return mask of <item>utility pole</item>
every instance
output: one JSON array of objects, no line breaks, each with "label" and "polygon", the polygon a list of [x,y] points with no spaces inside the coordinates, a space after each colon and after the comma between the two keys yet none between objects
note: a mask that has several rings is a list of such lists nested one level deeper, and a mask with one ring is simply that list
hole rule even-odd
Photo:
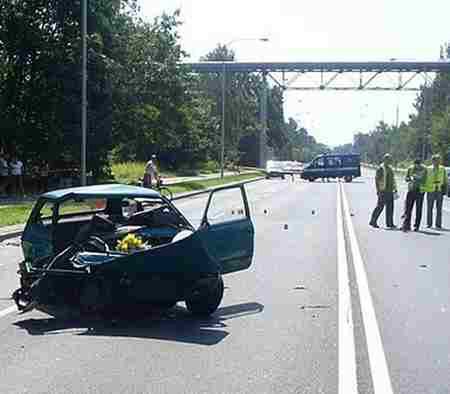
[{"label": "utility pole", "polygon": [[399,104],[397,104],[396,111],[396,129],[398,129],[399,125]]},{"label": "utility pole", "polygon": [[221,153],[220,160],[221,174],[221,178],[225,177],[224,176],[224,162],[225,140],[225,119],[226,115],[225,111],[226,87],[226,66],[225,61],[223,61],[222,66],[222,118],[221,141]]},{"label": "utility pole", "polygon": [[423,134],[422,157],[423,161],[425,161],[427,157],[428,144],[431,130],[430,124],[431,120],[430,107],[430,99],[429,95],[431,94],[431,86],[429,87],[425,83],[424,90],[424,95],[423,99],[424,101],[424,106],[423,127],[424,125]]},{"label": "utility pole", "polygon": [[263,73],[263,85],[261,94],[260,111],[260,121],[261,125],[260,142],[260,152],[259,168],[265,168],[266,163],[266,159],[265,155],[266,151],[267,123],[267,98],[268,94],[267,81],[267,73],[265,70]]},{"label": "utility pole", "polygon": [[82,109],[81,119],[82,133],[81,156],[81,185],[86,185],[86,160],[87,138],[86,134],[87,122],[87,37],[87,0],[82,0],[82,18],[81,22],[82,30],[81,36],[82,40],[82,95],[81,99]]}]

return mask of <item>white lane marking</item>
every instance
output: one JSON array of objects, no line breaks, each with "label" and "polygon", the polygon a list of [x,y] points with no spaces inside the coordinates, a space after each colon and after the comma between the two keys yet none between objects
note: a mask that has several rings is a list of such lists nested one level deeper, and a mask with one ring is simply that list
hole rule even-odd
[{"label": "white lane marking", "polygon": [[344,233],[344,223],[342,213],[341,188],[338,184],[337,191],[337,241],[338,263],[339,312],[339,343],[338,347],[339,355],[339,379],[338,390],[339,394],[358,394],[357,384],[356,365],[353,320],[351,301],[351,297],[349,285],[348,264],[347,252],[346,251]]},{"label": "white lane marking", "polygon": [[393,394],[392,386],[382,342],[367,278],[363,260],[350,214],[348,201],[345,193],[345,189],[342,184],[342,194],[343,198],[345,219],[348,226],[350,241],[357,284],[359,293],[360,303],[367,344],[371,373],[375,394]]},{"label": "white lane marking", "polygon": [[3,310],[0,310],[0,318],[7,316],[7,315],[12,313],[16,311],[17,311],[17,307],[14,305],[10,307]]}]

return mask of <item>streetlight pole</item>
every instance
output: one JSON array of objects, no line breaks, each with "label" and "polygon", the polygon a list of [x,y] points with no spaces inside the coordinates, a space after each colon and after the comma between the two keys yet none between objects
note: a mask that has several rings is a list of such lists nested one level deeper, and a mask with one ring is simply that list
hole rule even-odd
[{"label": "streetlight pole", "polygon": [[86,134],[87,122],[87,38],[86,40],[87,32],[87,0],[82,0],[82,18],[81,22],[82,30],[81,37],[82,35],[82,95],[81,99],[82,103],[82,117],[81,121],[82,129],[82,136],[81,159],[81,185],[86,185],[86,152],[87,138]]},{"label": "streetlight pole", "polygon": [[[221,145],[220,166],[220,170],[221,178],[225,177],[224,176],[224,166],[225,144],[225,130],[226,122],[225,124],[226,111],[225,113],[226,107],[226,63],[224,59],[222,62],[222,87],[221,85],[222,93],[222,118],[221,141]],[[243,38],[241,39],[236,39],[229,42],[225,44],[225,48],[236,42],[243,41],[256,41],[267,42],[270,40],[267,38]]]},{"label": "streetlight pole", "polygon": [[225,142],[225,109],[226,91],[225,87],[226,83],[226,66],[224,61],[222,64],[222,118],[221,141],[221,154],[220,158],[221,164],[221,178],[225,177],[224,176],[224,164]]},{"label": "streetlight pole", "polygon": [[263,71],[263,85],[261,94],[260,115],[260,121],[262,127],[260,137],[260,154],[259,167],[264,169],[265,165],[265,152],[267,132],[267,97],[268,95],[266,71]]}]

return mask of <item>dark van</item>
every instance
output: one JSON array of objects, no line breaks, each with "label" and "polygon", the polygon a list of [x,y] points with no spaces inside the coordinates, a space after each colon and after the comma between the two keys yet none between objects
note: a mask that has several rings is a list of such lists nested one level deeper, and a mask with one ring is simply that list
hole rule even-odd
[{"label": "dark van", "polygon": [[304,167],[301,178],[311,181],[311,182],[318,178],[342,178],[347,182],[351,182],[353,178],[361,176],[360,161],[360,155],[356,154],[325,154],[318,156],[312,161]]}]

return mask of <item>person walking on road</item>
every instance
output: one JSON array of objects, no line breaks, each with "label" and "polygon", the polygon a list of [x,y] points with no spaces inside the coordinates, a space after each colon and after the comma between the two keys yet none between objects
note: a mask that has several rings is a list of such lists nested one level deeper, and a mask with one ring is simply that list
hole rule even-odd
[{"label": "person walking on road", "polygon": [[416,206],[415,222],[414,227],[414,231],[418,231],[421,223],[423,205],[425,186],[427,175],[427,168],[421,164],[421,159],[416,159],[413,166],[409,167],[405,179],[408,185],[408,190],[406,198],[402,229],[404,231],[411,231],[411,218],[414,205]]},{"label": "person walking on road", "polygon": [[427,194],[427,227],[431,229],[433,222],[433,210],[435,202],[436,204],[436,217],[435,224],[438,229],[442,228],[442,216],[443,196],[447,193],[448,187],[448,180],[445,167],[440,164],[440,159],[439,155],[432,155],[432,166],[427,169],[427,175],[425,187]]},{"label": "person walking on road", "polygon": [[373,211],[371,217],[369,224],[375,228],[379,228],[377,221],[383,210],[385,208],[385,212],[386,226],[391,229],[397,228],[396,227],[393,222],[394,204],[394,193],[397,193],[397,187],[394,172],[391,166],[392,160],[390,153],[384,156],[383,164],[377,169],[375,177],[375,184],[378,197],[377,205]]},{"label": "person walking on road", "polygon": [[157,185],[159,180],[159,178],[156,160],[156,155],[152,153],[152,157],[146,164],[144,173],[143,186],[152,188],[152,183],[154,179],[156,181],[155,185]]}]

